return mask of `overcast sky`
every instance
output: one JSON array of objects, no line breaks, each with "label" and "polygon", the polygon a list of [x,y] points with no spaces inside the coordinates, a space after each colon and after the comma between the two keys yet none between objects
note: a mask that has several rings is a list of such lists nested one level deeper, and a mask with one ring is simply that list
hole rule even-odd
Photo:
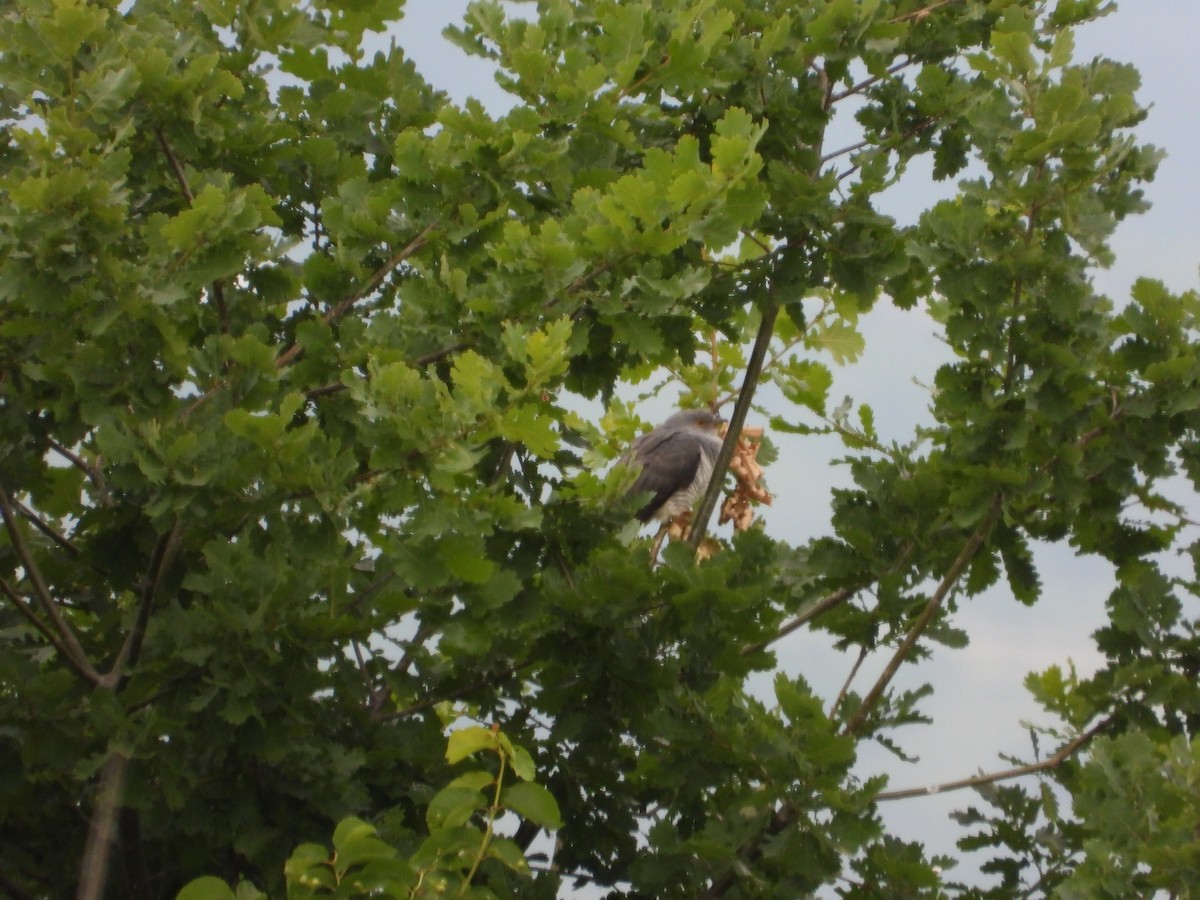
[{"label": "overcast sky", "polygon": [[[971,645],[963,651],[938,650],[930,660],[901,670],[897,688],[932,682],[937,693],[923,707],[935,724],[907,729],[899,737],[907,752],[921,756],[917,765],[901,765],[883,751],[864,750],[858,767],[863,774],[890,771],[894,788],[927,785],[1006,767],[1000,754],[1030,755],[1030,741],[1021,721],[1047,722],[1021,686],[1026,673],[1070,661],[1086,676],[1102,662],[1089,635],[1105,621],[1104,602],[1112,584],[1108,564],[1075,556],[1068,548],[1045,548],[1038,553],[1044,584],[1043,600],[1029,610],[999,590],[968,603],[955,621],[971,635]],[[1100,55],[1134,64],[1142,74],[1141,102],[1153,106],[1138,135],[1169,153],[1147,193],[1152,211],[1123,223],[1112,243],[1118,260],[1111,269],[1095,273],[1096,290],[1122,303],[1136,277],[1155,276],[1175,291],[1196,288],[1200,249],[1197,176],[1200,171],[1200,118],[1195,107],[1200,80],[1200,57],[1194,46],[1200,34],[1200,4],[1192,0],[1125,0],[1116,13],[1077,31],[1077,61]],[[849,395],[874,407],[883,437],[910,440],[914,426],[928,421],[926,385],[945,354],[928,319],[881,303],[863,324],[868,352],[859,364],[838,372],[834,396]],[[766,515],[770,532],[798,544],[828,529],[829,488],[846,483],[845,471],[828,463],[839,449],[826,439],[781,440],[781,458],[766,474],[777,503]],[[395,37],[426,78],[460,102],[471,95],[500,112],[512,102],[494,85],[487,64],[468,57],[439,36],[446,24],[460,20],[467,0],[410,0]],[[945,815],[977,800],[973,791],[883,804],[885,819],[902,839],[922,841],[931,853],[958,855],[953,843],[960,830]],[[853,661],[831,650],[827,634],[800,632],[777,645],[780,666],[790,673],[803,675],[823,697],[833,698]],[[881,206],[900,221],[912,221],[931,202],[932,185],[894,193]],[[886,662],[886,654],[867,664],[855,684],[861,693]],[[655,410],[643,413],[652,420],[662,414]]]}]

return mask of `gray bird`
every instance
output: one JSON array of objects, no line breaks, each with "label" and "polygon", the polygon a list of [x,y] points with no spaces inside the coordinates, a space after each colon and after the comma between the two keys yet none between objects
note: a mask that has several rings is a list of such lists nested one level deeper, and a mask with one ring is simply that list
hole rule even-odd
[{"label": "gray bird", "polygon": [[654,494],[636,514],[639,521],[646,522],[653,518],[665,523],[675,519],[680,513],[690,510],[707,488],[715,461],[723,443],[718,431],[724,420],[704,408],[679,411],[648,433],[637,438],[621,460],[640,471],[628,492],[629,496]]}]

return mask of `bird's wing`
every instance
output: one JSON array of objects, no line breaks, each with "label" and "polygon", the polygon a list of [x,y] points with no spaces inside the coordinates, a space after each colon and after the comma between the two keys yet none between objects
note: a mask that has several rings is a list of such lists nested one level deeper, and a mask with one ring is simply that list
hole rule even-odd
[{"label": "bird's wing", "polygon": [[698,436],[680,430],[661,435],[649,434],[631,447],[632,463],[641,467],[637,478],[627,494],[631,496],[653,492],[653,496],[637,513],[637,518],[645,523],[674,494],[692,484],[699,469],[702,449]]}]

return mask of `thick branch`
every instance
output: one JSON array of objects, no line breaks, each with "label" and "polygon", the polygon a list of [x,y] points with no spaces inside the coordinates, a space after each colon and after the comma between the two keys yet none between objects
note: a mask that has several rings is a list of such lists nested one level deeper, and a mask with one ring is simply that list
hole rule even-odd
[{"label": "thick branch", "polygon": [[93,685],[98,684],[101,678],[89,661],[87,655],[70,626],[62,616],[54,599],[24,540],[16,521],[16,514],[4,489],[0,486],[0,509],[10,540],[34,590],[34,595],[58,638],[54,645],[67,650],[68,662]]},{"label": "thick branch", "polygon": [[727,471],[752,402],[779,311],[779,303],[772,299],[763,311],[758,333],[722,447],[717,457],[704,498],[693,520],[689,539],[693,549],[697,549],[705,536],[708,524],[723,488],[724,478]]},{"label": "thick branch", "polygon": [[946,792],[1009,780],[1057,768],[1111,724],[1112,718],[1106,718],[1064,745],[1050,757],[1035,763],[921,788],[912,788],[882,792],[875,797],[876,801],[886,801],[933,795]]},{"label": "thick branch", "polygon": [[854,715],[845,727],[846,733],[852,734],[860,730],[901,665],[908,657],[918,640],[936,616],[946,598],[986,540],[1000,515],[1002,496],[997,494],[988,512],[968,539],[921,613]]},{"label": "thick branch", "polygon": [[99,790],[89,829],[81,864],[79,884],[76,900],[103,900],[107,876],[120,806],[123,794],[128,757],[122,752],[112,748],[101,772]]}]

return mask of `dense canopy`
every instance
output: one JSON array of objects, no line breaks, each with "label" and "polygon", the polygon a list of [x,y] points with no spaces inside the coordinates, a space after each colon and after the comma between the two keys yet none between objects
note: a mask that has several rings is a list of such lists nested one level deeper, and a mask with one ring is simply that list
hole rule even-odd
[{"label": "dense canopy", "polygon": [[[0,11],[0,889],[17,898],[325,896],[553,897],[586,883],[597,897],[872,897],[1185,896],[1200,881],[1200,701],[1193,507],[1200,474],[1199,298],[1140,280],[1128,299],[1099,296],[1092,281],[1117,222],[1139,211],[1160,154],[1138,142],[1138,73],[1118,61],[1073,58],[1073,34],[1110,4],[1094,0],[544,0],[534,4],[475,3],[450,40],[494,64],[512,109],[454,103],[427,84],[400,45],[369,51],[402,15],[402,0],[15,0]],[[1035,545],[1059,543],[1112,566],[1101,670],[1081,678],[1066,664],[1032,676],[1041,754],[962,793],[962,849],[986,851],[981,874],[882,826],[889,774],[854,768],[867,741],[904,753],[903,726],[921,723],[928,689],[898,689],[892,675],[936,646],[969,647],[955,612],[986,589],[1028,606],[1040,599]],[[748,416],[767,427],[755,449],[769,486],[778,436],[840,441],[852,485],[832,491],[829,533],[796,545],[756,523],[730,532],[709,527],[735,442],[728,440],[690,540],[674,539],[652,567],[618,458],[646,423],[635,397],[654,393],[685,406],[720,406],[736,438]],[[898,443],[879,438],[871,408],[831,396],[832,370],[859,358],[859,320],[878,304],[933,318],[951,356],[928,387],[929,418]],[[777,641],[801,628],[877,667],[830,698],[778,670]],[[903,225],[878,210],[885,192],[925,172],[954,191]]]}]

